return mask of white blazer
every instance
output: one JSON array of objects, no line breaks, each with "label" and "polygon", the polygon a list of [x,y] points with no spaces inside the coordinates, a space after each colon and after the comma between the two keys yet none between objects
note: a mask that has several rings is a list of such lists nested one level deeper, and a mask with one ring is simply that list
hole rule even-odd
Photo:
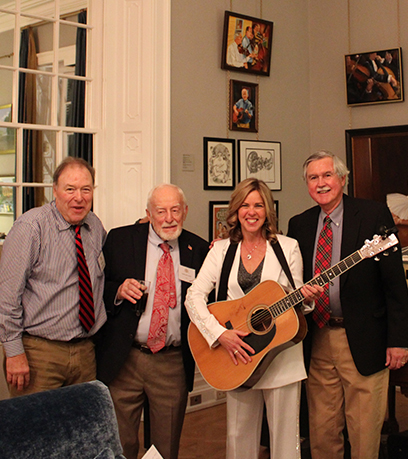
[{"label": "white blazer", "polygon": [[[208,254],[202,266],[196,279],[188,290],[185,304],[191,320],[198,328],[210,346],[218,346],[218,337],[226,330],[209,311],[207,307],[207,299],[209,294],[215,286],[218,293],[223,262],[230,243],[229,238],[216,242]],[[269,389],[281,387],[305,379],[306,373],[303,361],[302,342],[287,349],[278,354],[259,381],[254,385],[253,389]],[[301,254],[297,241],[282,235],[277,235],[297,288],[303,285],[303,267]],[[290,291],[292,288],[272,248],[268,242],[262,273],[261,281],[268,280],[273,280],[279,283],[285,290]],[[239,243],[230,273],[227,295],[227,300],[241,298],[244,294],[237,280],[239,264],[241,253],[241,243]],[[312,308],[304,307],[306,312],[310,312]]]}]

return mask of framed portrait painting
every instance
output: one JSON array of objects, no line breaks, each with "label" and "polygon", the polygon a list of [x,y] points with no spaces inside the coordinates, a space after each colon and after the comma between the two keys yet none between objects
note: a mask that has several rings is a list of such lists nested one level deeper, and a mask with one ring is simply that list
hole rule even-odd
[{"label": "framed portrait painting", "polygon": [[207,190],[213,189],[222,190],[232,190],[235,186],[235,139],[230,139],[214,138],[204,137],[204,189]]},{"label": "framed portrait painting", "polygon": [[216,239],[221,238],[227,237],[228,231],[228,226],[226,222],[226,218],[229,201],[209,201],[209,241],[212,241]]},{"label": "framed portrait painting", "polygon": [[227,11],[225,11],[224,24],[221,68],[224,69],[269,76],[270,72],[273,24],[272,22]]},{"label": "framed portrait painting", "polygon": [[234,80],[230,80],[230,95],[229,99],[230,103],[229,112],[229,130],[235,130],[253,132],[258,132],[258,84]]},{"label": "framed portrait painting", "polygon": [[271,190],[281,190],[281,146],[280,142],[255,141],[238,140],[239,152],[239,180],[241,181],[249,177],[255,177],[265,182]]},{"label": "framed portrait painting", "polygon": [[348,106],[362,105],[395,102],[400,102],[404,100],[403,95],[402,60],[401,48],[394,48],[384,50],[367,52],[356,54],[349,54],[345,56],[346,93]]}]

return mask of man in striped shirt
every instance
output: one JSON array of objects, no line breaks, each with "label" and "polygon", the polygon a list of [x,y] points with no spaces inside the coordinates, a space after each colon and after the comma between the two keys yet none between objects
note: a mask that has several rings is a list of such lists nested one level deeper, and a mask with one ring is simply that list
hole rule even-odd
[{"label": "man in striped shirt", "polygon": [[[5,241],[0,262],[0,340],[3,344],[6,360],[6,377],[11,396],[23,395],[95,379],[96,371],[93,336],[107,319],[103,303],[104,265],[102,249],[106,236],[106,232],[99,218],[91,211],[95,174],[94,168],[84,160],[68,157],[58,166],[53,176],[53,201],[40,207],[29,210],[16,220]],[[79,224],[81,237],[92,285],[95,322],[88,332],[79,320],[79,293],[78,266],[74,228]]]}]

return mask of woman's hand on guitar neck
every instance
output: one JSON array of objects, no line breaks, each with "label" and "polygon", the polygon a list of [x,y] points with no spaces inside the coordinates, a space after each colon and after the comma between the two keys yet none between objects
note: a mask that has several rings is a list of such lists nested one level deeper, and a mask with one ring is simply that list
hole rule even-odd
[{"label": "woman's hand on guitar neck", "polygon": [[248,333],[238,330],[233,329],[231,330],[227,330],[219,336],[218,341],[228,352],[234,364],[238,366],[238,360],[245,364],[252,361],[251,356],[247,352],[254,354],[255,353],[254,349],[242,340],[241,337],[245,337]]}]

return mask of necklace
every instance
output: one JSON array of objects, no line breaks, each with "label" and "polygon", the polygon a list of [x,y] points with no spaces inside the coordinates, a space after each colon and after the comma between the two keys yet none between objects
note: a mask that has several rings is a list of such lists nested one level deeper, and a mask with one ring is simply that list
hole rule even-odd
[{"label": "necklace", "polygon": [[247,258],[249,260],[251,260],[252,256],[252,254],[254,251],[255,250],[256,250],[258,246],[256,245],[251,249],[253,250],[248,251]]}]

